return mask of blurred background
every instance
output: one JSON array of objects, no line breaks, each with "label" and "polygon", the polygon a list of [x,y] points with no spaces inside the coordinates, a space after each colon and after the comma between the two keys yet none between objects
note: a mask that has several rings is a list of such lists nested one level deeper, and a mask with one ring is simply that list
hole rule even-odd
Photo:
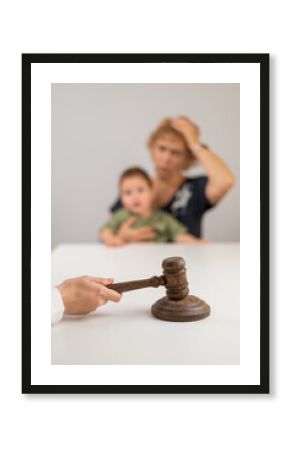
[{"label": "blurred background", "polygon": [[[211,241],[239,241],[240,227],[240,156],[240,116],[240,84],[52,84],[51,97],[52,141],[52,175],[51,194],[52,248],[61,243],[95,242],[101,225],[105,222],[109,214],[109,208],[118,196],[118,181],[120,173],[127,167],[135,165],[141,166],[152,175],[153,168],[146,143],[149,135],[164,117],[187,116],[201,128],[201,141],[205,143],[227,163],[235,175],[236,183],[234,187],[218,205],[206,213],[203,220],[203,233],[205,238]],[[201,167],[196,167],[185,173],[192,176],[204,173]]]}]

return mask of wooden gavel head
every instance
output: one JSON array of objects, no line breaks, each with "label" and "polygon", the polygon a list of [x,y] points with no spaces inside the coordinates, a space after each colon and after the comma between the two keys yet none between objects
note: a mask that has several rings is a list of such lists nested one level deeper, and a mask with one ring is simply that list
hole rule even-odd
[{"label": "wooden gavel head", "polygon": [[166,296],[162,298],[152,305],[151,310],[153,316],[159,319],[169,321],[196,321],[206,318],[210,313],[210,306],[198,297],[189,294],[185,263],[184,259],[180,257],[171,257],[163,260],[162,264],[163,272],[162,276],[156,276],[146,279],[118,283],[107,286],[119,292],[124,292],[149,287],[158,287],[163,284],[166,288]]},{"label": "wooden gavel head", "polygon": [[153,316],[161,320],[182,322],[189,321],[196,321],[206,318],[210,313],[210,309],[209,305],[198,297],[189,294],[185,263],[184,259],[180,257],[170,257],[163,260],[162,264],[167,296],[162,298],[152,305],[151,310]]},{"label": "wooden gavel head", "polygon": [[189,292],[187,278],[184,259],[180,257],[171,257],[166,259],[162,261],[163,274],[165,281],[165,285],[166,289],[167,297],[172,300],[181,300],[188,295]]}]

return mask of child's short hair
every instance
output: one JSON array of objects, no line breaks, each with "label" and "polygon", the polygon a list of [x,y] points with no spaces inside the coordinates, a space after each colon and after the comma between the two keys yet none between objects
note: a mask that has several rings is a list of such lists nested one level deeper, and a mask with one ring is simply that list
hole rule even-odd
[{"label": "child's short hair", "polygon": [[151,188],[152,187],[152,183],[151,179],[147,173],[142,169],[138,167],[133,167],[126,169],[121,175],[119,181],[119,187],[124,180],[124,179],[136,176],[142,177],[148,184]]}]

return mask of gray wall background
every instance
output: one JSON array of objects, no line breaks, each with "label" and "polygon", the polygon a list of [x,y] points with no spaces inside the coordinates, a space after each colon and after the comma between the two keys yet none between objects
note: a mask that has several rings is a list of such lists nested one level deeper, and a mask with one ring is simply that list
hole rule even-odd
[{"label": "gray wall background", "polygon": [[[239,145],[240,141],[239,128],[240,119],[239,84],[52,84],[51,98],[52,102],[52,188],[51,194],[52,228],[52,247],[65,242],[95,242],[99,228],[108,217],[108,208],[117,197],[117,186],[120,173],[129,166],[139,165],[153,175],[150,153],[146,146],[148,136],[163,118],[181,115],[187,116],[200,126],[202,141],[209,145],[230,167],[236,178],[236,185],[218,205],[206,214],[203,223],[204,237],[212,241],[239,241],[240,210],[239,191]],[[199,167],[190,170],[190,174],[200,174],[204,171]]]}]

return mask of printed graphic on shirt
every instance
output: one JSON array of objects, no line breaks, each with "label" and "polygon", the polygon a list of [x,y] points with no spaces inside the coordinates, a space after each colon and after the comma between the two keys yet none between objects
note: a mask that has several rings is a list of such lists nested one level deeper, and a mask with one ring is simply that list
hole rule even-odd
[{"label": "printed graphic on shirt", "polygon": [[187,207],[189,201],[192,196],[193,190],[193,186],[191,186],[187,184],[186,184],[178,191],[177,191],[173,202],[170,208],[173,213],[177,213],[181,214],[184,213]]}]

